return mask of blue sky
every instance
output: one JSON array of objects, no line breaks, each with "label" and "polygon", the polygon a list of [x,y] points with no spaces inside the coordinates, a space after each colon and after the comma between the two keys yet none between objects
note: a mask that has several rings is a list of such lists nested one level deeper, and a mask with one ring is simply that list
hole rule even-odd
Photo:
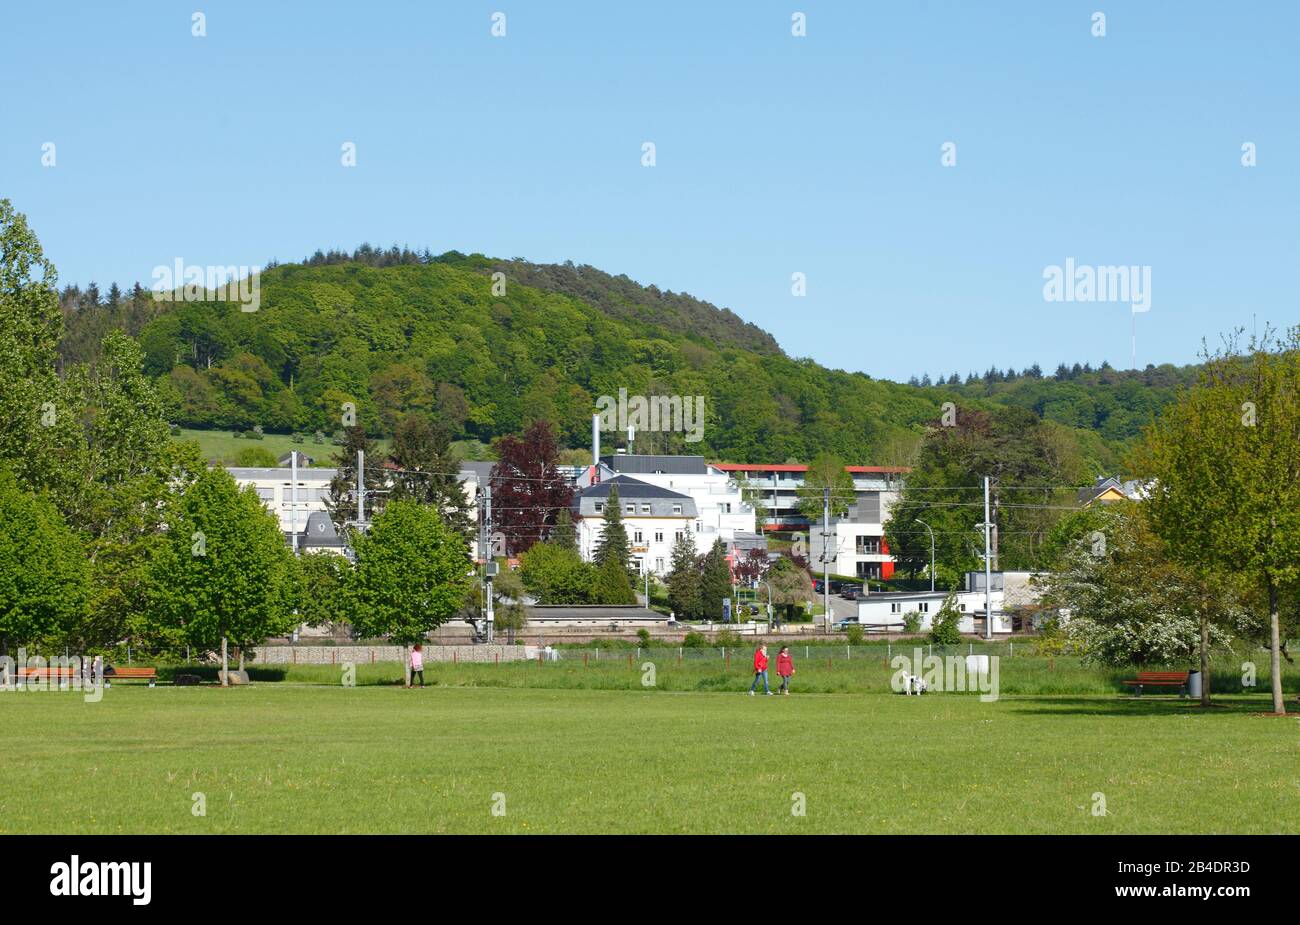
[{"label": "blue sky", "polygon": [[[1065,263],[1151,266],[1151,311],[1137,316],[1137,364],[1194,361],[1202,340],[1238,326],[1295,324],[1300,132],[1300,4],[1026,0],[1022,2],[570,2],[252,3],[199,0],[76,5],[47,0],[6,8],[0,40],[0,192],[30,217],[64,283],[148,282],[158,264],[256,265],[364,242],[588,264],[722,304],[773,333],[790,354],[885,378],[1084,361],[1129,367],[1131,312],[1125,303],[1045,302],[1043,268]],[[340,166],[341,144],[356,143],[357,167]],[[207,36],[190,35],[193,11],[206,13]],[[793,11],[807,14],[807,36],[791,36]],[[1258,167],[1242,167],[1242,143],[1256,144]],[[791,273],[806,273],[807,296],[791,295]],[[657,166],[641,166],[642,142],[656,144]],[[494,11],[506,13],[506,37],[490,35]],[[943,143],[956,143],[957,166],[940,165]],[[1106,37],[1090,34],[1095,10],[1106,13]],[[41,166],[44,143],[56,143],[56,167]]]}]

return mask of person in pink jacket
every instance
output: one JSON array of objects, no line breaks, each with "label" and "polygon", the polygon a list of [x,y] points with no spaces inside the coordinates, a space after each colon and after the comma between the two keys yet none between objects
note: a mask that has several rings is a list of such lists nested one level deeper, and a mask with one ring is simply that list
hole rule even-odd
[{"label": "person in pink jacket", "polygon": [[416,675],[419,675],[419,687],[424,688],[423,660],[422,645],[418,643],[413,646],[410,658],[410,669],[411,681],[407,687],[413,686]]}]

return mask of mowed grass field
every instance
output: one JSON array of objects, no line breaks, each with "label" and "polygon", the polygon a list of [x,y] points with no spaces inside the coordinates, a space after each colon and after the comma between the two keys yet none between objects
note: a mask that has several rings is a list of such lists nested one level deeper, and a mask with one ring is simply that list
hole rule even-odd
[{"label": "mowed grass field", "polygon": [[[375,683],[353,687],[280,682],[233,688],[116,685],[95,705],[73,692],[0,693],[7,748],[0,764],[0,833],[1090,833],[1300,833],[1300,718],[1263,717],[1264,696],[1226,696],[1209,712],[1173,697],[1120,698],[1114,695],[1006,696],[990,704],[965,694],[804,693],[782,698],[726,692],[433,686],[419,691]],[[205,816],[194,815],[195,794],[204,794]],[[1093,814],[1102,793],[1107,815]],[[801,794],[806,814],[794,815]]]},{"label": "mowed grass field", "polygon": [[311,439],[295,444],[290,435],[266,434],[261,440],[234,437],[232,430],[210,431],[182,428],[174,440],[197,443],[204,458],[223,462],[228,465],[232,464],[239,451],[250,447],[264,449],[277,457],[289,453],[291,449],[297,449],[309,456],[326,462],[337,449],[331,444],[315,444]]}]

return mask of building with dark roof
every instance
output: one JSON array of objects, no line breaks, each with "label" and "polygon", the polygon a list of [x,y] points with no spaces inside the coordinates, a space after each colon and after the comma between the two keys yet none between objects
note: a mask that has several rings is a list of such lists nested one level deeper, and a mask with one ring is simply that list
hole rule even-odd
[{"label": "building with dark roof", "polygon": [[593,557],[603,531],[607,505],[616,488],[622,518],[629,540],[631,559],[639,571],[666,575],[670,567],[672,546],[681,535],[689,536],[697,544],[698,508],[694,499],[689,495],[623,475],[616,475],[578,489],[572,503],[574,511],[581,519],[577,521],[579,551],[589,562]]},{"label": "building with dark roof", "polygon": [[[297,548],[300,553],[319,551],[328,551],[344,554],[347,544],[337,531],[333,522],[327,513],[320,510],[309,514],[303,528],[297,538]],[[293,537],[292,533],[286,533],[288,540],[292,544]]]}]

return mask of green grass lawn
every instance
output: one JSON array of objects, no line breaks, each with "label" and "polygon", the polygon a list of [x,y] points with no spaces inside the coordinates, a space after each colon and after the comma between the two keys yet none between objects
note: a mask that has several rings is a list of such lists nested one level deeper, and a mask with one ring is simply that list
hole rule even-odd
[{"label": "green grass lawn", "polygon": [[[231,430],[201,430],[182,428],[174,440],[198,443],[203,459],[222,463],[228,466],[233,465],[240,450],[248,448],[263,448],[278,458],[289,453],[291,449],[297,449],[315,460],[318,466],[329,466],[339,448],[328,440],[322,444],[315,443],[309,433],[301,443],[294,443],[291,435],[265,434],[262,439],[235,438]],[[388,452],[388,440],[375,440],[383,454]]]},{"label": "green grass lawn", "polygon": [[[204,430],[181,428],[179,434],[171,439],[198,443],[204,459],[223,463],[228,466],[233,465],[240,450],[250,447],[262,447],[278,458],[295,448],[313,459],[317,466],[329,467],[339,448],[327,438],[324,444],[314,443],[313,433],[306,433],[303,442],[294,443],[290,434],[264,434],[262,439],[235,438],[231,430]],[[483,444],[472,440],[452,441],[451,449],[455,457],[463,459],[485,459],[488,448]],[[387,438],[373,438],[379,452],[385,454],[389,453],[391,441]]]},{"label": "green grass lawn", "polygon": [[[1263,695],[1226,697],[1209,712],[1176,698],[1096,696],[1005,696],[993,704],[953,693],[909,698],[885,693],[838,693],[752,698],[736,693],[449,686],[412,690],[378,684],[350,687],[284,682],[232,689],[117,684],[93,705],[76,693],[2,693],[0,706],[8,746],[0,770],[0,833],[729,832],[1300,833],[1300,719],[1259,716],[1268,703]],[[192,815],[194,793],[206,796],[206,817]],[[1095,793],[1105,794],[1107,816],[1092,815]],[[806,798],[806,816],[791,815],[795,793]],[[493,816],[494,794],[504,794],[505,816]]]},{"label": "green grass lawn", "polygon": [[[679,662],[677,649],[638,650],[632,647],[563,650],[559,662],[534,662],[434,664],[429,671],[428,682],[439,686],[569,689],[643,690],[646,662],[655,664],[654,687],[663,692],[743,692],[752,681],[750,648],[733,650],[728,662],[718,649],[685,649]],[[793,646],[796,669],[794,688],[797,693],[848,694],[889,693],[895,671],[883,646]],[[1001,695],[1029,695],[1132,694],[1121,680],[1134,678],[1136,669],[1084,665],[1079,658],[1046,658],[1022,655],[999,658],[998,690]],[[342,664],[316,665],[251,665],[254,680],[339,684]],[[355,682],[362,685],[400,683],[404,677],[401,663],[357,664]],[[1242,694],[1241,677],[1226,657],[1212,669],[1212,690],[1217,694]],[[215,682],[215,667],[162,666],[161,677],[169,681],[175,672],[195,673]],[[1292,700],[1300,688],[1300,670],[1286,665],[1283,674],[1284,689]],[[1261,697],[1270,687],[1266,662],[1254,688]],[[895,645],[891,654],[913,657],[915,650],[912,645]],[[341,663],[349,658],[347,647],[338,647],[336,657]],[[772,667],[770,680],[779,684]],[[775,657],[775,645],[768,652]]]}]

